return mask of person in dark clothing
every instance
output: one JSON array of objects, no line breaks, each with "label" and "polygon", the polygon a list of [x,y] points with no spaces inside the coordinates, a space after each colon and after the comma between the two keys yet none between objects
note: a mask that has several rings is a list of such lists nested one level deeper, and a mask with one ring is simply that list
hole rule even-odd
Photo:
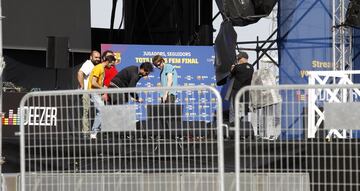
[{"label": "person in dark clothing", "polygon": [[[231,66],[231,76],[234,80],[230,96],[230,105],[229,118],[229,122],[232,123],[234,122],[235,114],[235,100],[234,100],[236,95],[240,89],[246,86],[251,85],[252,78],[254,71],[254,69],[252,65],[248,63],[248,54],[245,52],[239,52],[239,53],[236,58],[237,62]],[[240,102],[245,102],[245,109],[244,113],[247,114],[249,111],[249,105],[250,97],[249,92],[245,92],[245,95],[240,98]]]},{"label": "person in dark clothing", "polygon": [[[136,66],[129,66],[123,69],[111,80],[109,88],[119,88],[136,87],[137,82],[143,77],[147,76],[153,71],[153,67],[151,63],[149,62],[145,62],[140,65],[140,67]],[[135,93],[121,93],[119,94],[114,94],[110,96],[111,103],[114,104],[123,104],[129,101],[129,97],[131,97],[133,101],[140,102],[144,101]]]}]

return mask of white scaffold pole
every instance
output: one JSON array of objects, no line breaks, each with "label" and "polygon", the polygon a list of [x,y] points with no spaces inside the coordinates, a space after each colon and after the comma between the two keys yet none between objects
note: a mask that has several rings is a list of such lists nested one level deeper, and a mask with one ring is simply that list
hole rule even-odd
[{"label": "white scaffold pole", "polygon": [[[3,71],[5,67],[5,64],[3,56],[3,50],[2,25],[2,20],[3,18],[2,13],[2,9],[1,0],[0,1],[0,88],[0,115],[2,115],[2,106],[3,88]],[[0,173],[1,175],[0,180],[1,184],[0,185],[0,190],[3,190],[4,187],[3,182],[4,184],[2,173],[2,165],[4,162],[2,152],[2,120],[0,123]]]}]

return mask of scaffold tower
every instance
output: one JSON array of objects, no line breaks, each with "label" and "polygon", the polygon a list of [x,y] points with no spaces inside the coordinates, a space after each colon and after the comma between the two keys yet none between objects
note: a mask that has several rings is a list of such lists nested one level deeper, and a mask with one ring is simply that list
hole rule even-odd
[{"label": "scaffold tower", "polygon": [[333,58],[333,70],[337,71],[341,70],[353,70],[352,57],[352,29],[345,25],[346,13],[346,9],[347,9],[346,5],[348,4],[348,0],[333,0],[333,24],[332,22],[333,28],[333,40],[332,44]]}]

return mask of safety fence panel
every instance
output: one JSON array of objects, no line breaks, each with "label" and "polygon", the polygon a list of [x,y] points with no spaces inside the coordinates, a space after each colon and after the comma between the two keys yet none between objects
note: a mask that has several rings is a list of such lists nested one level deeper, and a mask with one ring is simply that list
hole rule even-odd
[{"label": "safety fence panel", "polygon": [[[240,90],[235,99],[235,158],[236,184],[236,191],[291,190],[295,191],[360,190],[360,144],[359,140],[360,120],[359,116],[360,108],[359,85],[283,85],[281,86],[258,86],[246,87]],[[321,123],[317,124],[316,133],[312,127],[308,127],[310,115],[308,106],[310,102],[322,111],[316,113],[315,119],[322,118]],[[346,137],[333,135],[329,136],[333,130],[346,130]],[[321,95],[309,96],[315,92],[321,92]],[[315,134],[311,137],[307,136],[309,132]]]},{"label": "safety fence panel", "polygon": [[[188,87],[160,88],[125,88],[84,91],[77,90],[72,91],[33,92],[24,96],[20,104],[21,118],[21,190],[47,191],[68,190],[90,191],[95,190],[171,191],[206,190],[223,191],[224,187],[223,147],[222,114],[221,99],[217,90],[207,86],[187,86]],[[172,103],[161,103],[158,93],[170,90],[177,90],[177,99]]]}]

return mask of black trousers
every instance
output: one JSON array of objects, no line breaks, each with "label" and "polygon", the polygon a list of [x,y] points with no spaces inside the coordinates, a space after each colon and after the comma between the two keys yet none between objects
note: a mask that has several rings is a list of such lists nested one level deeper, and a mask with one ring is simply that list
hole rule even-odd
[{"label": "black trousers", "polygon": [[[124,104],[128,103],[129,102],[129,98],[133,96],[130,95],[133,93],[117,93],[113,94],[108,94],[109,99],[108,101],[111,105]],[[111,82],[109,88],[122,88],[118,86],[117,85]]]},{"label": "black trousers", "polygon": [[176,96],[172,94],[168,94],[167,98],[164,102],[163,98],[161,101],[163,103],[175,103],[176,99]]}]

